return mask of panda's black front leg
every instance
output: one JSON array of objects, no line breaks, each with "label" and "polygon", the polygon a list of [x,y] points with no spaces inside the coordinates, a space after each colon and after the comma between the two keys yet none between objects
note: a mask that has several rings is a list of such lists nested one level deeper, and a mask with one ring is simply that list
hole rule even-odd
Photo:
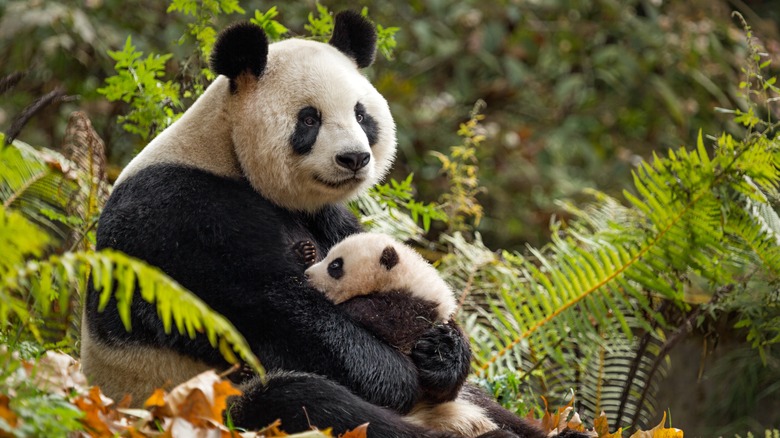
[{"label": "panda's black front leg", "polygon": [[313,242],[306,240],[296,242],[293,246],[293,251],[296,256],[298,263],[305,268],[308,268],[315,264],[317,260],[317,252],[316,247]]}]

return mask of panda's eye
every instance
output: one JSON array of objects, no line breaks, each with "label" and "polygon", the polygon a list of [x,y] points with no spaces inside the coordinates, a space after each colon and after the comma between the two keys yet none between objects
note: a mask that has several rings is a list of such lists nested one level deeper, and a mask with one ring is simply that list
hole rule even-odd
[{"label": "panda's eye", "polygon": [[362,123],[364,119],[364,116],[361,114],[357,114],[356,118],[358,123]]},{"label": "panda's eye", "polygon": [[327,270],[328,274],[333,278],[337,280],[344,276],[343,263],[343,258],[339,257],[333,261],[328,265]]},{"label": "panda's eye", "polygon": [[317,124],[317,120],[315,117],[309,116],[304,118],[303,123],[308,127],[313,127]]}]

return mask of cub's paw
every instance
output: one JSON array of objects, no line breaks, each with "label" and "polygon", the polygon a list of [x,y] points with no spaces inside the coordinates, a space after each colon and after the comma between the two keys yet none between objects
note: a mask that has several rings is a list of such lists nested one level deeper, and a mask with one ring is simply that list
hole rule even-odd
[{"label": "cub's paw", "polygon": [[440,403],[455,399],[470,370],[470,361],[471,355],[468,340],[460,329],[455,324],[438,324],[431,328],[419,338],[413,347],[410,356],[418,369],[418,376],[423,393],[422,399],[429,402]]},{"label": "cub's paw", "polygon": [[317,251],[315,245],[311,241],[307,240],[303,240],[298,242],[293,245],[293,251],[297,258],[299,263],[306,268],[311,266],[316,263],[317,259]]}]

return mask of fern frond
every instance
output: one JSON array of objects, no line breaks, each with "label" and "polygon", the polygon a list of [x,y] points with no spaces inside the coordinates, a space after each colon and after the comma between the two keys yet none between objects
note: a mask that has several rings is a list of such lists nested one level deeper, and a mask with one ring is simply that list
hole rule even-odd
[{"label": "fern frond", "polygon": [[[88,117],[81,111],[72,112],[69,118],[62,144],[62,149],[76,170],[76,176],[80,190],[69,207],[69,213],[77,218],[81,225],[73,237],[83,237],[88,231],[93,229],[93,225],[97,222],[97,218],[109,196],[109,186],[106,175],[106,162],[105,145],[94,129]],[[79,248],[86,249],[90,247],[84,238]],[[68,242],[71,250],[72,244],[80,242]]]},{"label": "fern frond", "polygon": [[126,328],[130,330],[130,309],[137,283],[140,298],[155,305],[166,332],[170,333],[174,326],[179,333],[193,337],[203,332],[212,345],[217,348],[229,362],[237,362],[237,355],[263,376],[262,367],[243,337],[228,320],[214,311],[201,300],[158,269],[136,259],[112,250],[68,252],[24,263],[26,256],[40,257],[47,242],[46,235],[20,214],[0,207],[0,244],[9,250],[0,263],[0,322],[7,324],[13,316],[37,335],[37,330],[30,318],[33,310],[45,317],[54,309],[65,309],[72,290],[83,290],[84,282],[90,275],[96,290],[100,293],[100,310],[104,309],[112,296],[116,297],[120,317]]},{"label": "fern frond", "polygon": [[[68,206],[79,189],[74,174],[68,172],[73,168],[63,157],[52,151],[43,153],[16,139],[12,144],[0,148],[0,203],[6,208],[14,208],[53,235],[61,239],[65,239],[67,230],[61,223],[51,220],[46,213],[53,212],[58,215],[66,216]],[[2,133],[0,135],[0,145],[4,141]]]},{"label": "fern frond", "polygon": [[[667,158],[656,157],[652,164],[645,163],[633,174],[637,195],[624,192],[638,216],[637,223],[614,226],[622,235],[590,229],[580,223],[569,230],[553,227],[552,244],[541,250],[528,248],[533,260],[516,255],[513,259],[520,262],[512,268],[517,278],[503,277],[494,294],[513,321],[496,321],[497,328],[511,333],[511,341],[494,346],[487,356],[478,351],[479,372],[484,373],[500,361],[525,339],[532,344],[537,331],[541,340],[549,340],[575,333],[597,339],[595,328],[617,325],[629,340],[633,334],[623,310],[633,313],[642,310],[653,315],[647,291],[684,305],[685,276],[694,273],[717,285],[733,281],[731,273],[715,266],[728,252],[725,236],[728,230],[724,225],[722,192],[729,190],[744,193],[750,189],[743,184],[747,175],[759,186],[774,188],[780,179],[770,150],[759,142],[739,144],[726,135],[719,140],[715,156],[711,160],[700,136],[697,149],[670,151]],[[538,345],[551,345],[548,341]]]},{"label": "fern frond", "polygon": [[[601,193],[590,191],[597,202],[583,208],[564,203],[573,220],[553,223],[550,244],[542,248],[527,248],[526,254],[490,252],[477,238],[473,243],[456,237],[445,242],[454,250],[440,264],[445,277],[465,296],[465,306],[475,311],[465,324],[473,341],[476,375],[490,379],[514,372],[530,378],[532,389],[553,398],[573,388],[583,393],[581,409],[595,415],[604,409],[615,422],[641,424],[653,416],[653,387],[665,371],[668,349],[663,341],[668,324],[656,309],[658,302],[668,302],[688,311],[691,285],[696,285],[697,300],[721,294],[739,295],[758,270],[745,266],[761,266],[775,282],[780,254],[777,229],[777,214],[770,206],[780,181],[778,142],[754,137],[739,142],[726,135],[719,138],[709,153],[700,134],[695,150],[677,149],[640,166],[634,173],[634,190],[624,192],[628,207]],[[777,320],[765,305],[739,321],[749,331],[748,338],[760,350],[779,339],[772,338]]]},{"label": "fern frond", "polygon": [[393,236],[400,241],[420,241],[424,233],[424,231],[410,215],[400,209],[381,202],[378,197],[372,194],[365,194],[356,199],[352,204],[356,213],[360,218],[361,223],[366,229],[376,232],[388,234]]}]

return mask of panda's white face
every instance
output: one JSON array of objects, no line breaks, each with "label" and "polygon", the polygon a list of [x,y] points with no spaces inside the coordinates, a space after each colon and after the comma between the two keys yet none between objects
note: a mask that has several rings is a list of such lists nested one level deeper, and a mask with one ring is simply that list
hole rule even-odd
[{"label": "panda's white face", "polygon": [[331,45],[307,40],[292,39],[269,45],[266,68],[262,76],[243,75],[237,78],[237,89],[228,111],[235,116],[232,121],[232,136],[238,160],[246,177],[255,188],[274,203],[291,210],[315,211],[325,205],[347,200],[361,193],[384,176],[393,162],[395,151],[395,127],[387,102],[360,72],[354,61]]}]

